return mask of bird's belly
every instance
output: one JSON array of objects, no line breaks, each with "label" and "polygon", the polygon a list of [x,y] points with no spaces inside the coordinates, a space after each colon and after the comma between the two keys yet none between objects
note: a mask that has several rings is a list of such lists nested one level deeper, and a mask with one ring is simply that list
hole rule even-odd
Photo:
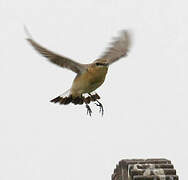
[{"label": "bird's belly", "polygon": [[88,83],[88,84],[87,88],[86,86],[83,93],[89,93],[95,90],[99,87],[101,86],[104,81],[97,81],[99,82],[94,82]]},{"label": "bird's belly", "polygon": [[89,93],[95,90],[100,86],[102,85],[105,79],[105,75],[97,76],[91,76],[87,74],[82,74],[84,75],[81,75],[75,78],[75,79],[72,86],[71,90],[73,95],[75,94],[80,95],[84,93]]}]

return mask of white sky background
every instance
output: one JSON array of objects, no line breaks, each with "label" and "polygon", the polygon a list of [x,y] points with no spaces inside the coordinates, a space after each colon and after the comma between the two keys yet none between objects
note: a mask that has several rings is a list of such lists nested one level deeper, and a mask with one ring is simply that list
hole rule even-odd
[{"label": "white sky background", "polygon": [[[93,0],[61,0],[34,0],[30,1],[22,0],[13,1],[9,0],[0,0],[1,29],[0,42],[1,55],[0,66],[0,80],[1,84],[0,107],[0,180],[7,180],[71,180],[75,179],[90,180],[102,179],[109,180],[116,164],[120,160],[124,158],[152,158],[161,157],[171,159],[181,179],[187,179],[187,173],[188,149],[187,145],[188,95],[188,53],[187,49],[188,45],[187,1],[169,0]],[[105,83],[97,91],[100,95],[106,113],[102,119],[97,106],[91,106],[94,112],[92,118],[86,115],[86,106],[58,106],[48,101],[64,92],[70,87],[75,74],[70,71],[58,67],[48,62],[34,51],[25,40],[26,35],[23,30],[23,24],[26,24],[36,41],[54,51],[84,63],[92,62],[103,52],[113,36],[116,36],[121,29],[131,29],[134,35],[134,43],[128,57],[122,59],[110,67]]]}]

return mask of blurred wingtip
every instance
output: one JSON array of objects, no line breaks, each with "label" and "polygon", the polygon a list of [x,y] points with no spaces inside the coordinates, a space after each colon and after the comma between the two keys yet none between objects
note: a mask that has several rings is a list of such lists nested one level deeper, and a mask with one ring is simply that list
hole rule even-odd
[{"label": "blurred wingtip", "polygon": [[26,37],[27,41],[28,39],[32,39],[32,37],[26,25],[25,24],[23,25],[25,33],[27,35],[27,39]]},{"label": "blurred wingtip", "polygon": [[132,46],[133,40],[134,33],[133,35],[133,29],[129,28],[130,29],[126,29],[120,30],[120,35],[122,38],[123,36],[125,40],[129,41],[129,46]]}]

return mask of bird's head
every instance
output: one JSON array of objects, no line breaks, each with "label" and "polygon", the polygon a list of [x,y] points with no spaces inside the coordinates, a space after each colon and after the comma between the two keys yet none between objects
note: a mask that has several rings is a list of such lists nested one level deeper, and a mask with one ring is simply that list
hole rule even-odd
[{"label": "bird's head", "polygon": [[107,72],[109,64],[107,63],[105,59],[99,59],[95,60],[91,65],[90,63],[88,70],[92,72],[93,71],[102,72],[104,72],[102,71]]},{"label": "bird's head", "polygon": [[95,60],[92,64],[96,67],[99,68],[106,68],[104,69],[108,68],[109,65],[105,59],[99,59]]}]

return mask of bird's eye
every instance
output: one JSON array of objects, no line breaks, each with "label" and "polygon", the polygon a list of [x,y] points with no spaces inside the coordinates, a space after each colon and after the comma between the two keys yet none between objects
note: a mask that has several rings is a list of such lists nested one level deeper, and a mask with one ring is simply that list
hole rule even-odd
[{"label": "bird's eye", "polygon": [[96,63],[96,66],[103,66],[105,64],[101,63]]}]

